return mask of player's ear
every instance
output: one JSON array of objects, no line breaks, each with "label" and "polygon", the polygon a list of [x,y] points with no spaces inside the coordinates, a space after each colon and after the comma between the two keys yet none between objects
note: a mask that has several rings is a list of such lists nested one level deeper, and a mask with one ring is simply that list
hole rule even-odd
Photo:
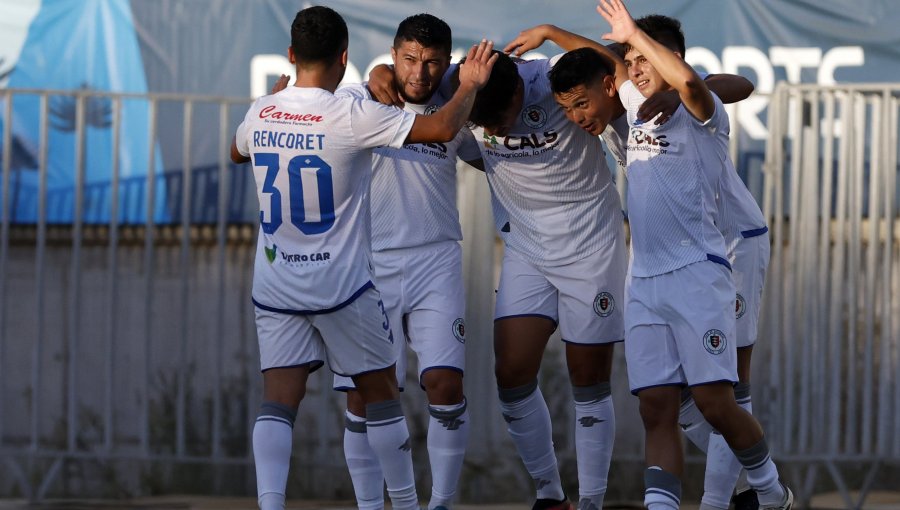
[{"label": "player's ear", "polygon": [[296,64],[296,58],[294,54],[293,48],[290,45],[288,48],[288,58],[290,63],[292,64]]},{"label": "player's ear", "polygon": [[616,79],[614,75],[607,75],[603,77],[603,87],[604,91],[609,97],[613,97],[617,94],[617,90],[615,84],[615,79]]},{"label": "player's ear", "polygon": [[396,67],[397,61],[397,53],[396,49],[392,46],[390,50],[391,54],[392,61],[395,67]]},{"label": "player's ear", "polygon": [[341,63],[343,67],[347,67],[348,63],[348,49],[344,49],[341,56]]}]

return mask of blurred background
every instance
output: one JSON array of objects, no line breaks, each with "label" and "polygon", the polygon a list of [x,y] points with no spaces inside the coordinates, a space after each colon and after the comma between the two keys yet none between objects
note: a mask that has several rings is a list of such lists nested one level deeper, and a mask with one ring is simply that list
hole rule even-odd
[{"label": "blurred background", "polygon": [[[281,73],[294,73],[286,55],[293,15],[310,2],[273,0],[0,0],[0,496],[28,500],[127,498],[179,494],[253,497],[256,490],[249,439],[262,392],[250,290],[258,212],[252,171],[227,159],[230,140],[252,99],[266,93]],[[753,375],[754,410],[765,426],[773,453],[803,506],[818,494],[833,493],[840,507],[864,506],[871,491],[896,490],[900,476],[900,229],[898,218],[898,100],[900,89],[900,10],[889,0],[631,0],[627,5],[635,17],[658,12],[681,19],[688,44],[686,59],[700,71],[743,74],[756,85],[755,95],[730,108],[733,161],[768,218],[773,246]],[[473,428],[459,495],[461,502],[529,502],[532,484],[515,453],[496,405],[491,338],[494,289],[502,247],[495,238],[486,182],[479,172],[460,164],[458,175],[468,307],[466,388]],[[386,62],[398,22],[424,11],[443,18],[453,28],[456,59],[474,42],[488,37],[501,46],[530,26],[548,22],[597,40],[608,29],[590,1],[328,0],[349,24],[351,62],[344,82],[363,81],[374,64]],[[330,376],[315,375],[298,417],[288,499],[351,500],[352,490],[342,454],[343,396],[331,391]],[[642,431],[619,349],[613,384],[618,430],[607,502],[641,500]],[[571,394],[559,342],[550,342],[540,381],[554,417],[554,437],[566,487],[576,487]],[[425,445],[425,398],[413,376],[404,395],[421,493],[430,486]],[[699,499],[703,478],[703,458],[690,448],[684,500]],[[525,58],[553,56],[562,50],[549,43]]]}]

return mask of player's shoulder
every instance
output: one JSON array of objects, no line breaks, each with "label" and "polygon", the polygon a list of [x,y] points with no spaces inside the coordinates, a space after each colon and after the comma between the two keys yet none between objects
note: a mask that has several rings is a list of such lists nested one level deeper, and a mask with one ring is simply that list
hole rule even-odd
[{"label": "player's shoulder", "polygon": [[371,94],[368,89],[366,83],[351,83],[349,84],[343,84],[335,91],[334,96],[337,98],[371,99]]},{"label": "player's shoulder", "polygon": [[515,60],[520,77],[528,83],[533,84],[539,81],[544,81],[549,82],[548,72],[551,67],[551,60],[544,58],[539,59],[534,59],[530,60],[516,59]]}]

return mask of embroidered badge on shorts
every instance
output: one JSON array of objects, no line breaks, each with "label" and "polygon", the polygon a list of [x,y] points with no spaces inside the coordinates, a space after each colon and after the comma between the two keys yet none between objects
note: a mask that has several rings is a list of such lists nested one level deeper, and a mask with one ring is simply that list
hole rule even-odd
[{"label": "embroidered badge on shorts", "polygon": [[708,352],[715,355],[721,354],[725,350],[727,342],[726,337],[720,330],[712,329],[707,331],[703,338],[703,345]]},{"label": "embroidered badge on shorts", "polygon": [[595,298],[593,307],[596,314],[602,317],[607,317],[615,310],[615,302],[613,296],[607,292],[600,292]]},{"label": "embroidered badge on shorts", "polygon": [[736,294],[735,315],[736,319],[740,319],[745,313],[746,309],[746,305],[744,297],[740,294]]},{"label": "embroidered badge on shorts", "polygon": [[458,318],[452,323],[452,328],[453,334],[457,341],[461,343],[465,343],[465,324],[463,318]]}]

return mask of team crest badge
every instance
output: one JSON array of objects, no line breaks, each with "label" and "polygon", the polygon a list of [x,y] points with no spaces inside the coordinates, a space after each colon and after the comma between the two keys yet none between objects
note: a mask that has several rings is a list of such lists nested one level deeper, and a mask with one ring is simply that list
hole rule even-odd
[{"label": "team crest badge", "polygon": [[273,244],[272,248],[266,247],[264,247],[266,258],[270,264],[274,263],[276,257],[277,251],[277,246]]},{"label": "team crest badge", "polygon": [[431,115],[437,112],[440,108],[438,105],[433,104],[428,106],[427,106],[425,110],[424,111],[424,115]]},{"label": "team crest badge", "polygon": [[457,341],[461,343],[465,343],[465,324],[463,318],[457,318],[452,325],[452,330],[453,334]]},{"label": "team crest badge", "polygon": [[547,115],[543,108],[537,105],[530,105],[523,110],[522,115],[522,121],[531,128],[536,129],[543,127],[546,123],[547,119]]},{"label": "team crest badge", "polygon": [[703,344],[705,349],[710,353],[716,355],[721,354],[725,349],[727,344],[726,335],[721,331],[716,329],[712,329],[707,331],[703,338]]},{"label": "team crest badge", "polygon": [[593,307],[596,314],[602,317],[607,317],[615,310],[615,302],[613,296],[607,292],[600,292],[595,298]]},{"label": "team crest badge", "polygon": [[739,294],[736,295],[735,310],[735,316],[737,320],[744,316],[746,309],[746,305],[745,300],[743,296]]}]

